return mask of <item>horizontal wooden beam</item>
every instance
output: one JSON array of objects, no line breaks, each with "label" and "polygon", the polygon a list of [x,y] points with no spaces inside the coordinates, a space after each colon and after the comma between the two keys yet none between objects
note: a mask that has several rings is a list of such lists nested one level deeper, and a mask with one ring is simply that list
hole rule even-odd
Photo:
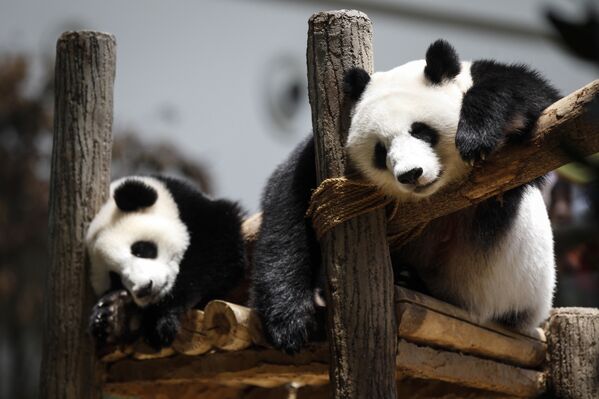
[{"label": "horizontal wooden beam", "polygon": [[[300,385],[322,385],[328,383],[328,350],[325,344],[311,346],[299,354],[292,356],[270,349],[263,350],[252,349],[236,352],[216,352],[200,356],[177,356],[169,358],[140,361],[128,359],[109,365],[103,387],[105,393],[119,395],[137,395],[141,392],[150,392],[154,389],[164,389],[168,390],[168,386],[202,386],[202,384],[221,384],[229,386],[253,385],[263,387],[275,387],[294,382]],[[414,378],[441,381],[452,384],[520,397],[534,397],[543,392],[544,386],[544,375],[540,372],[521,368],[471,356],[418,345],[400,339],[396,361],[398,384],[405,378]]]},{"label": "horizontal wooden beam", "polygon": [[[177,339],[176,348],[188,348],[184,341],[190,330],[196,345],[202,345],[201,351],[195,356],[176,355],[171,347],[156,353],[139,344],[116,353],[131,357],[108,364],[105,385],[106,392],[128,394],[143,387],[150,391],[152,386],[164,386],[170,384],[202,384],[255,385],[263,387],[272,387],[294,382],[306,385],[318,385],[328,382],[328,350],[325,344],[314,344],[296,356],[290,356],[267,347],[258,328],[251,309],[221,301],[215,301],[207,306],[203,319],[201,311],[192,311],[200,317],[185,317],[182,321],[182,333]],[[425,378],[513,395],[536,391],[540,374],[530,368],[539,367],[545,357],[546,347],[543,335],[526,336],[491,323],[477,325],[466,311],[422,294],[396,286],[395,299],[399,323],[398,332],[402,348],[397,359],[397,377]],[[431,371],[431,363],[437,358],[451,365],[452,374],[444,367]],[[236,343],[235,348],[225,344],[219,351],[217,342]],[[473,375],[469,368],[480,364],[480,368]],[[209,345],[212,352],[202,354]],[[206,324],[206,319],[214,320]]]},{"label": "horizontal wooden beam", "polygon": [[547,341],[542,329],[538,328],[533,331],[527,333],[510,330],[495,322],[488,322],[480,323],[467,311],[463,309],[432,297],[403,287],[396,286],[395,296],[396,304],[405,303],[416,304],[439,313],[477,326],[497,333],[509,337],[517,339],[526,339],[535,342],[543,343]]},{"label": "horizontal wooden beam", "polygon": [[292,356],[273,349],[250,349],[232,352],[214,352],[198,356],[186,356],[182,355],[165,358],[140,361],[132,359],[124,359],[108,365],[104,387],[105,392],[124,393],[133,385],[163,383],[221,383],[229,385],[242,385],[246,384],[267,387],[279,386],[294,381],[309,385],[322,384],[328,382],[328,348],[322,344],[309,346],[299,354]]},{"label": "horizontal wooden beam", "polygon": [[[599,151],[599,80],[595,80],[582,88],[561,99],[547,108],[537,122],[532,139],[529,143],[510,144],[501,149],[484,161],[476,164],[467,178],[435,194],[427,201],[402,203],[398,209],[395,217],[387,226],[388,236],[396,236],[420,224],[467,207],[542,176],[573,160],[562,150],[564,142],[577,149],[583,157]],[[261,223],[261,213],[256,213],[244,225],[244,235],[250,255]]]},{"label": "horizontal wooden beam", "polygon": [[389,235],[396,235],[439,217],[467,207],[521,185],[540,177],[572,160],[563,150],[564,142],[577,149],[583,157],[599,151],[599,105],[597,101],[599,90],[599,80],[595,80],[582,88],[561,99],[547,108],[539,118],[533,133],[533,139],[527,143],[509,144],[500,149],[486,160],[475,165],[471,173],[465,180],[432,195],[428,201],[402,203],[398,209],[394,218],[388,225]]},{"label": "horizontal wooden beam", "polygon": [[544,362],[546,351],[546,345],[540,342],[533,342],[523,339],[517,339],[444,315],[414,304],[398,303],[399,336],[409,341],[434,347],[438,347],[476,355],[482,357],[529,368],[537,368]]},{"label": "horizontal wooden beam", "polygon": [[397,367],[398,376],[402,376],[443,381],[463,386],[501,393],[514,396],[531,398],[536,397],[544,392],[546,383],[545,376],[542,372],[525,369],[467,355],[420,346],[401,339],[398,346]]},{"label": "horizontal wooden beam", "polygon": [[[536,334],[525,335],[519,332],[513,331],[491,322],[480,324],[466,311],[423,294],[397,286],[395,290],[396,314],[398,321],[398,336],[412,342],[457,351],[527,368],[535,368],[540,366],[545,358],[547,346],[542,330],[538,329]],[[181,330],[172,348],[166,348],[157,352],[140,342],[130,347],[110,351],[101,358],[106,362],[113,362],[129,356],[141,360],[169,357],[176,353],[188,355],[201,355],[211,350],[239,351],[253,347],[270,348],[261,331],[259,320],[253,309],[223,301],[217,300],[208,303],[204,311],[194,310],[187,313],[181,320]]]}]

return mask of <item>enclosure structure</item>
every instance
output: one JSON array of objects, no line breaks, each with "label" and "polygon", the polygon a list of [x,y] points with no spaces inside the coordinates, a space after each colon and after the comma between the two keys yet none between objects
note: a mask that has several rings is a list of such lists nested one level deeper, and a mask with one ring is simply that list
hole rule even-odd
[{"label": "enclosure structure", "polygon": [[[559,147],[566,140],[587,155],[599,151],[598,118],[596,109],[599,81],[595,81],[550,106],[539,119],[532,142],[505,148],[475,168],[470,176],[451,191],[440,193],[426,204],[401,204],[388,224],[384,204],[365,208],[327,230],[321,241],[328,282],[328,344],[313,345],[294,357],[269,349],[260,332],[260,323],[251,309],[219,301],[186,315],[180,336],[172,347],[155,354],[139,344],[104,355],[105,362],[97,362],[85,330],[92,299],[83,239],[88,224],[107,195],[109,180],[115,42],[112,35],[90,32],[65,33],[57,42],[56,107],[50,206],[51,265],[49,270],[41,397],[95,398],[105,393],[145,397],[267,397],[281,392],[261,390],[288,384],[296,396],[317,397],[331,390],[336,398],[441,397],[445,394],[463,397],[534,397],[549,391],[563,397],[588,398],[599,397],[596,371],[599,365],[599,311],[590,309],[556,309],[543,332],[528,337],[491,324],[478,325],[461,309],[405,289],[393,287],[387,237],[404,237],[421,223],[471,205],[533,179],[569,161]],[[344,71],[356,65],[372,72],[372,29],[369,19],[358,11],[337,11],[315,14],[309,21],[307,59],[319,182],[346,174],[343,146],[349,124],[349,102],[345,100],[341,84]],[[246,223],[248,246],[260,220],[255,217]]]}]

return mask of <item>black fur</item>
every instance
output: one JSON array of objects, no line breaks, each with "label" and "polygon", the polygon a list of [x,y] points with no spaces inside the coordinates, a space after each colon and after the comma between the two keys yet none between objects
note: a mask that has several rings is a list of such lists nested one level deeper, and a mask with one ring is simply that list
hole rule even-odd
[{"label": "black fur", "polygon": [[377,169],[386,170],[387,168],[387,154],[388,152],[386,146],[381,142],[377,142],[374,149],[373,160],[373,164]]},{"label": "black fur", "polygon": [[524,140],[528,139],[536,121],[543,110],[548,106],[559,99],[559,93],[536,72],[523,65],[507,65],[498,63],[494,61],[483,60],[474,62],[471,67],[473,85],[466,93],[463,99],[461,113],[456,136],[456,145],[464,161],[475,161],[483,159],[506,140]]},{"label": "black fur", "polygon": [[158,252],[156,244],[152,242],[148,241],[135,241],[131,246],[131,253],[135,256],[140,258],[153,259],[157,258]]},{"label": "black fur", "polygon": [[355,67],[350,69],[345,73],[344,78],[344,91],[347,96],[354,101],[358,101],[371,79],[367,71],[361,68]]},{"label": "black fur", "polygon": [[118,208],[125,212],[131,212],[151,206],[156,202],[158,196],[155,190],[141,181],[133,179],[125,181],[114,190],[114,199]]},{"label": "black fur", "polygon": [[414,137],[424,141],[428,143],[433,147],[437,145],[439,138],[439,133],[435,129],[424,123],[420,122],[414,122],[411,127],[410,134]]},{"label": "black fur", "polygon": [[90,334],[94,337],[98,351],[103,352],[106,348],[106,344],[114,345],[131,343],[138,337],[141,318],[141,309],[137,307],[128,291],[121,287],[113,289],[101,297],[99,301],[93,307],[89,322],[89,328]]},{"label": "black fur", "polygon": [[[482,60],[473,63],[471,69],[473,85],[466,93],[463,99],[461,112],[456,135],[456,145],[464,161],[476,161],[483,159],[505,142],[524,141],[529,139],[537,119],[545,108],[559,99],[559,93],[536,72],[523,65],[505,65],[494,61]],[[475,222],[471,231],[473,238],[484,248],[490,248],[503,233],[508,231],[516,215],[525,188],[529,185],[541,185],[543,177],[530,183],[506,192],[501,196],[484,201],[476,207]]]},{"label": "black fur", "polygon": [[289,353],[297,352],[316,332],[317,326],[314,299],[314,291],[319,279],[320,253],[310,222],[305,216],[311,192],[316,187],[314,146],[311,135],[291,155],[288,160],[278,167],[268,181],[261,202],[263,214],[261,227],[254,251],[254,263],[251,293],[251,303],[261,316],[266,335],[273,345]]},{"label": "black fur", "polygon": [[[245,266],[244,244],[241,229],[243,212],[236,203],[225,200],[213,200],[208,198],[195,188],[187,183],[177,179],[161,176],[153,176],[165,184],[175,200],[179,210],[180,218],[187,227],[190,237],[189,246],[179,265],[179,273],[172,291],[161,302],[139,309],[141,313],[141,335],[152,346],[156,348],[169,346],[173,342],[179,327],[179,318],[185,310],[195,307],[202,308],[208,301],[225,295],[238,285],[244,276]],[[123,288],[116,283],[111,290]],[[91,326],[92,333],[95,327]]]},{"label": "black fur", "polygon": [[438,40],[430,45],[426,53],[426,66],[424,70],[424,73],[428,80],[434,84],[440,84],[445,80],[454,79],[460,72],[461,67],[459,59],[455,50],[449,43],[443,40]]},{"label": "black fur", "polygon": [[510,328],[517,329],[521,325],[529,320],[531,316],[530,310],[523,310],[521,311],[513,311],[503,315],[497,318],[496,321]]}]

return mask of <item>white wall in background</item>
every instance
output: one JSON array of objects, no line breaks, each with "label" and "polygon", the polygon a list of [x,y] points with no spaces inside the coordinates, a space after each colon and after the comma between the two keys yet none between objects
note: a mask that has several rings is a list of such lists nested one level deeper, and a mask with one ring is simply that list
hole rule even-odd
[{"label": "white wall in background", "polygon": [[[210,1],[108,0],[98,1],[52,0],[0,0],[0,53],[23,50],[35,54],[53,54],[55,39],[65,26],[107,31],[116,34],[118,44],[117,73],[115,92],[115,125],[144,132],[149,140],[169,140],[179,146],[185,154],[200,159],[208,166],[216,184],[216,194],[238,199],[251,210],[256,210],[261,189],[269,173],[310,129],[310,118],[306,99],[292,130],[281,133],[267,113],[265,87],[273,60],[283,57],[296,61],[303,76],[307,22],[309,16],[320,9],[315,2],[240,1],[226,0]],[[560,49],[540,38],[517,38],[497,34],[378,13],[370,13],[375,29],[375,63],[377,69],[387,69],[409,60],[422,57],[429,43],[440,37],[450,39],[464,59],[490,57],[504,61],[529,63],[541,71],[565,94],[597,77],[594,69],[570,58]],[[514,18],[515,23],[528,23],[543,29],[542,19],[534,15],[536,2],[510,1],[509,7],[502,2],[478,2],[476,8],[468,8],[462,0],[448,12],[485,14],[488,18]],[[444,2],[428,0],[422,5],[434,8]],[[324,8],[330,8],[336,2],[328,2]],[[506,16],[502,9],[515,13]]]}]

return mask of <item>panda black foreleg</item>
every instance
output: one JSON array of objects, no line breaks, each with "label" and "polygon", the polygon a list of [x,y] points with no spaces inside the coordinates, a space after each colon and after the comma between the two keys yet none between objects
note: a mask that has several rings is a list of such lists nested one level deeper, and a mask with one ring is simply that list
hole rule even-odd
[{"label": "panda black foreleg", "polygon": [[467,162],[477,161],[485,158],[503,143],[507,141],[519,141],[528,139],[536,121],[543,110],[559,98],[559,93],[534,71],[522,65],[507,65],[485,60],[473,62],[471,69],[473,85],[464,95],[455,141],[461,156]]},{"label": "panda black foreleg", "polygon": [[95,304],[92,310],[88,328],[91,335],[94,339],[98,348],[102,348],[108,344],[115,345],[126,344],[132,342],[138,337],[141,317],[141,311],[135,304],[129,292],[124,289],[119,289],[110,291],[101,297],[99,301]]},{"label": "panda black foreleg", "polygon": [[266,336],[273,346],[288,353],[296,353],[308,341],[314,337],[318,327],[317,312],[315,305],[315,290],[318,283],[318,272],[320,265],[320,251],[310,223],[305,217],[311,190],[315,187],[315,172],[314,149],[311,136],[294,151],[289,159],[275,171],[268,182],[262,199],[263,219],[254,252],[254,268],[252,277],[251,304],[260,314]]},{"label": "panda black foreleg", "polygon": [[180,327],[180,318],[186,309],[183,305],[172,304],[168,302],[145,307],[143,311],[141,330],[141,335],[145,342],[153,348],[158,349],[171,346],[177,335]]}]

